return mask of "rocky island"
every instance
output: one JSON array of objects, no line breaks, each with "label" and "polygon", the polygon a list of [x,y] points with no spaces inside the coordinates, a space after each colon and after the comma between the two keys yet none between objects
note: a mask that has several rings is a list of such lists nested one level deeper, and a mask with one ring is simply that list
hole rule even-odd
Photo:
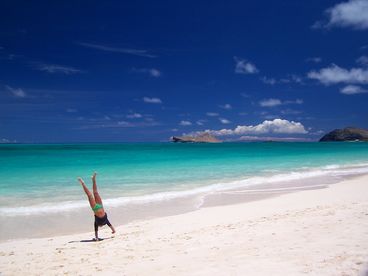
[{"label": "rocky island", "polygon": [[222,141],[213,136],[208,133],[204,133],[196,136],[175,136],[171,137],[171,141],[173,142],[190,143],[218,143],[222,142]]},{"label": "rocky island", "polygon": [[337,141],[368,141],[368,130],[352,127],[347,127],[343,129],[336,129],[330,132],[325,135],[319,140],[320,142]]}]

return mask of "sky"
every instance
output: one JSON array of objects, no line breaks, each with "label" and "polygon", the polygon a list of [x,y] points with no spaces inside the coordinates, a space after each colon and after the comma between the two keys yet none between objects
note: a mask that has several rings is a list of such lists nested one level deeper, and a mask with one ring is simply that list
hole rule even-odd
[{"label": "sky", "polygon": [[231,1],[39,1],[14,1],[0,1],[0,139],[1,143],[143,142],[166,141],[174,135],[210,133],[226,141],[274,139],[293,141],[316,141],[327,131],[348,126],[368,128],[368,0],[333,1],[329,0]]}]

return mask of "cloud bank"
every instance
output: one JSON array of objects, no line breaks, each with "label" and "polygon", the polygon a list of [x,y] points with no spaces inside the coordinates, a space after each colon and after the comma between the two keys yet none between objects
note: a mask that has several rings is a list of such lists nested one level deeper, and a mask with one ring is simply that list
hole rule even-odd
[{"label": "cloud bank", "polygon": [[277,134],[304,134],[308,133],[304,126],[299,122],[290,121],[278,118],[273,120],[266,120],[260,124],[256,125],[240,125],[233,129],[210,130],[206,130],[199,133],[209,133],[216,136],[227,136],[244,135],[255,134],[255,135],[272,133]]},{"label": "cloud bank", "polygon": [[331,8],[326,11],[328,18],[328,23],[324,26],[329,27],[337,26],[335,27],[350,27],[356,29],[365,30],[363,29],[368,29],[368,0],[351,0],[349,1],[338,4]]},{"label": "cloud bank", "polygon": [[364,84],[368,83],[368,69],[359,68],[355,68],[349,69],[342,68],[332,63],[329,67],[323,68],[318,71],[311,71],[307,74],[310,79],[315,79],[321,82],[322,84],[327,85],[342,83],[359,84]]}]

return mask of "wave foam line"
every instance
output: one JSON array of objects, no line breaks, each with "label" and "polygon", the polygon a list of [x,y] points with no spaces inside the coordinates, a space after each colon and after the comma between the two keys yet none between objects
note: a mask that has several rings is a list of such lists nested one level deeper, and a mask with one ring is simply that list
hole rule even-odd
[{"label": "wave foam line", "polygon": [[[248,187],[263,184],[268,184],[280,182],[285,182],[299,180],[316,177],[329,176],[344,176],[368,173],[368,163],[351,166],[335,165],[330,165],[320,168],[312,170],[296,171],[267,176],[256,176],[231,182],[223,183],[218,183],[196,188],[190,190],[162,192],[140,196],[112,198],[104,200],[104,206],[117,207],[133,204],[146,204],[154,202],[166,201],[181,198],[198,195],[207,195],[212,193]],[[76,209],[88,207],[88,203],[84,200],[82,201],[67,201],[56,203],[45,203],[31,206],[11,207],[0,207],[0,216],[23,216],[30,215],[47,214],[72,211]]]}]

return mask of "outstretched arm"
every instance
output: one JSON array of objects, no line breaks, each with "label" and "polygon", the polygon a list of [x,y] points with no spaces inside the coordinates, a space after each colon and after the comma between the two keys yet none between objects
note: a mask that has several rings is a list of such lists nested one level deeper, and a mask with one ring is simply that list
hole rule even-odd
[{"label": "outstretched arm", "polygon": [[114,234],[116,232],[114,227],[112,225],[108,219],[106,224],[110,227],[111,231],[112,229],[112,234]]},{"label": "outstretched arm", "polygon": [[113,235],[116,231],[114,227],[110,224],[109,227],[111,228],[112,232]]},{"label": "outstretched arm", "polygon": [[98,241],[99,240],[98,235],[98,225],[96,221],[94,225],[95,233],[95,240]]}]

